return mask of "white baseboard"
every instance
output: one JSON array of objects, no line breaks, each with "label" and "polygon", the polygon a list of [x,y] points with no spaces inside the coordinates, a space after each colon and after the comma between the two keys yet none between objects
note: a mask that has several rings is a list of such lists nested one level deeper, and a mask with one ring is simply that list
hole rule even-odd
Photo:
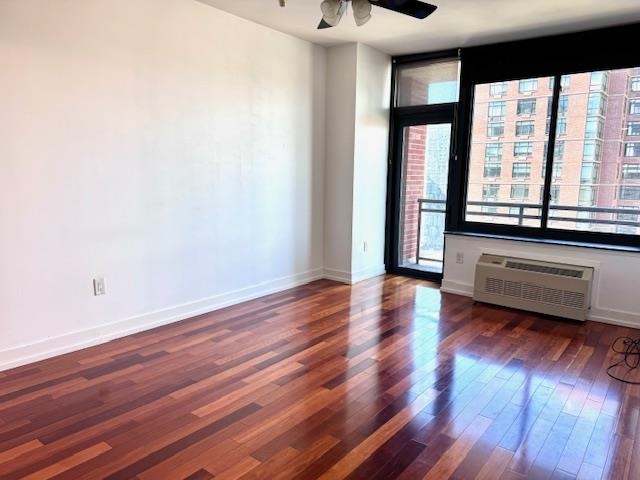
[{"label": "white baseboard", "polygon": [[325,277],[323,269],[317,269],[261,283],[249,287],[184,304],[171,307],[92,328],[0,351],[0,372],[5,370],[107,342],[115,339],[217,310],[226,307],[302,285]]},{"label": "white baseboard", "polygon": [[386,269],[384,265],[381,265],[354,272],[350,272],[342,270],[332,269],[324,269],[324,278],[327,279],[351,285],[386,273]]},{"label": "white baseboard", "polygon": [[325,267],[323,275],[325,279],[331,280],[347,284],[351,284],[351,273],[346,271],[334,269],[326,269]]},{"label": "white baseboard", "polygon": [[473,285],[468,284],[449,280],[443,279],[440,290],[445,293],[448,293],[462,296],[471,297],[473,296]]},{"label": "white baseboard", "polygon": [[[599,307],[595,307],[587,316],[588,320],[619,326],[634,328],[640,328],[640,315],[635,313]],[[465,283],[448,280],[443,280],[441,287],[442,292],[468,297],[473,297],[473,285]]]}]

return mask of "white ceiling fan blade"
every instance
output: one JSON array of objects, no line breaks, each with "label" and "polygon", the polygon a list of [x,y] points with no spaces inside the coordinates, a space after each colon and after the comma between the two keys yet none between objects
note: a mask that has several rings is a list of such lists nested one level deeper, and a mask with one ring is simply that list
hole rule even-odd
[{"label": "white ceiling fan blade", "polygon": [[323,14],[323,20],[329,25],[333,27],[338,25],[344,14],[346,10],[347,6],[347,2],[344,0],[324,0],[321,5],[321,9]]},{"label": "white ceiling fan blade", "polygon": [[355,21],[358,26],[361,26],[365,24],[372,18],[371,14],[372,6],[369,0],[352,0],[352,7]]}]

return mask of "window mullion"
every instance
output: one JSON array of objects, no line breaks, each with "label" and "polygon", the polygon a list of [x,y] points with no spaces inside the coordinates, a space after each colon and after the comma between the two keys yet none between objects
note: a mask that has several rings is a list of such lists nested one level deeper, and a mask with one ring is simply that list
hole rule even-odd
[{"label": "window mullion", "polygon": [[553,178],[553,165],[555,150],[555,146],[557,134],[557,127],[559,111],[559,102],[561,90],[561,75],[554,76],[554,85],[551,110],[551,115],[549,129],[549,133],[546,163],[546,169],[544,181],[541,217],[541,229],[546,230],[548,225],[550,201],[551,201],[551,186]]}]

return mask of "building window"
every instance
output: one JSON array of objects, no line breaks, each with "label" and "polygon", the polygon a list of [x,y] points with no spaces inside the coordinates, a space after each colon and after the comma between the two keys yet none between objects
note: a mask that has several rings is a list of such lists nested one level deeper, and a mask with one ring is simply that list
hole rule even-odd
[{"label": "building window", "polygon": [[602,93],[593,93],[589,95],[588,103],[587,114],[589,116],[605,115],[606,100],[606,96]]},{"label": "building window", "polygon": [[484,168],[484,177],[487,178],[500,177],[501,175],[501,163],[490,162],[486,162]]},{"label": "building window", "polygon": [[527,120],[528,121],[516,121],[516,136],[533,136],[535,132],[535,122]]},{"label": "building window", "polygon": [[498,83],[494,83],[490,84],[490,95],[493,96],[501,96],[507,93],[507,83],[505,82],[496,82]]},{"label": "building window", "polygon": [[[553,205],[558,205],[559,201],[560,193],[560,186],[556,185],[552,185],[550,191],[550,204]],[[543,204],[544,200],[544,191],[545,190],[541,189],[540,196],[540,204]]]},{"label": "building window", "polygon": [[639,219],[639,214],[637,213],[620,213],[616,216],[618,221],[629,222],[633,222],[637,223]]},{"label": "building window", "polygon": [[489,103],[488,110],[488,122],[498,122],[504,121],[505,117],[506,103],[505,101],[493,101]]},{"label": "building window", "polygon": [[498,200],[500,185],[490,184],[484,184],[483,187],[482,196],[482,200],[488,202],[490,201],[495,202]]},{"label": "building window", "polygon": [[600,165],[597,163],[583,163],[581,169],[581,173],[580,184],[596,184],[598,180],[599,174]]},{"label": "building window", "polygon": [[488,123],[487,130],[487,136],[490,137],[496,137],[503,136],[504,134],[504,122],[490,122],[492,123]]},{"label": "building window", "polygon": [[604,126],[604,121],[602,117],[589,117],[586,122],[585,133],[585,138],[589,139],[602,138],[603,134]]},{"label": "building window", "polygon": [[[571,81],[571,75],[562,75],[561,78],[561,87],[562,89],[566,89],[570,87]],[[554,76],[549,79],[549,90],[553,90],[555,82]]]},{"label": "building window", "polygon": [[622,167],[622,178],[628,180],[636,180],[640,179],[640,164],[624,164]]},{"label": "building window", "polygon": [[517,115],[530,115],[535,114],[536,110],[536,99],[519,99],[517,103]]},{"label": "building window", "polygon": [[567,95],[561,95],[559,98],[558,114],[561,115],[565,115],[568,113],[569,105],[569,96]]},{"label": "building window", "polygon": [[[556,131],[559,135],[568,133],[567,132],[567,118],[562,117],[558,117],[557,120],[557,124]],[[547,135],[549,134],[550,128],[551,119],[549,116],[546,121],[545,134]]]},{"label": "building window", "polygon": [[602,148],[602,144],[600,141],[592,140],[588,140],[584,142],[583,155],[583,161],[588,162],[598,162],[601,160]]},{"label": "building window", "polygon": [[592,72],[590,82],[590,91],[604,90],[608,87],[608,83],[609,73],[605,71],[600,71],[596,72]]},{"label": "building window", "polygon": [[516,142],[514,145],[514,157],[525,157],[533,155],[533,142]]},{"label": "building window", "polygon": [[640,121],[629,121],[627,125],[627,135],[630,136],[640,136]]},{"label": "building window", "polygon": [[640,100],[630,100],[629,105],[629,114],[634,115],[640,115]]},{"label": "building window", "polygon": [[625,157],[640,157],[640,143],[627,143],[625,146]]},{"label": "building window", "polygon": [[511,186],[511,190],[510,195],[511,199],[516,200],[521,200],[529,198],[529,185],[523,184],[516,184]]},{"label": "building window", "polygon": [[519,81],[519,92],[522,93],[527,93],[536,91],[538,88],[538,79],[524,79]]},{"label": "building window", "polygon": [[596,189],[592,186],[585,187],[580,187],[579,191],[579,195],[578,202],[579,206],[585,206],[590,207],[595,205],[596,199]]},{"label": "building window", "polygon": [[634,92],[640,92],[640,77],[633,77],[631,80],[631,91]]},{"label": "building window", "polygon": [[640,186],[621,186],[620,191],[619,198],[622,200],[640,200]]},{"label": "building window", "polygon": [[512,178],[531,178],[531,162],[515,162],[512,167]]},{"label": "building window", "polygon": [[[563,166],[563,162],[561,161],[554,160],[553,164],[552,175],[554,179],[558,179],[562,177]],[[546,177],[546,163],[543,163],[542,168],[542,178]]]}]

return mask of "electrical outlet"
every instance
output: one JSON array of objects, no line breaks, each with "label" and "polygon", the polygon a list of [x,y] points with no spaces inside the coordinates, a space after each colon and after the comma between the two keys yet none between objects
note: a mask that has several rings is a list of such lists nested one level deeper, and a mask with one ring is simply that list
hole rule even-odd
[{"label": "electrical outlet", "polygon": [[97,296],[106,295],[105,282],[104,278],[94,278],[93,281],[94,292],[94,296]]},{"label": "electrical outlet", "polygon": [[459,264],[464,264],[464,253],[462,252],[457,252],[456,257],[456,263]]},{"label": "electrical outlet", "polygon": [[363,252],[366,253],[368,252],[368,243],[369,242],[365,241],[363,243]]}]

